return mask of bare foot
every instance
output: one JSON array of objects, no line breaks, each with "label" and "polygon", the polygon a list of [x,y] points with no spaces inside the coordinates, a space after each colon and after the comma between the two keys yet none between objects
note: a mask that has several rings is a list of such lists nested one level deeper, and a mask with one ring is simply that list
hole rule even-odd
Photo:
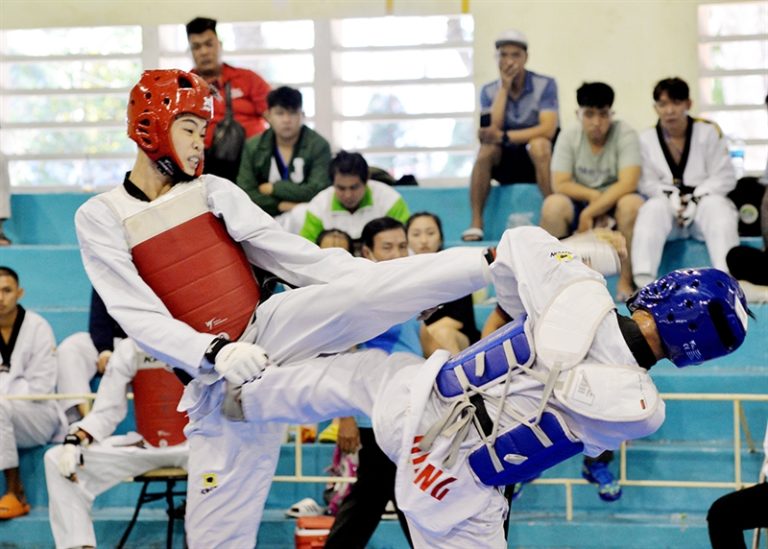
[{"label": "bare foot", "polygon": [[620,277],[617,284],[615,299],[618,302],[624,302],[628,300],[633,294],[635,289],[633,283],[624,279]]}]

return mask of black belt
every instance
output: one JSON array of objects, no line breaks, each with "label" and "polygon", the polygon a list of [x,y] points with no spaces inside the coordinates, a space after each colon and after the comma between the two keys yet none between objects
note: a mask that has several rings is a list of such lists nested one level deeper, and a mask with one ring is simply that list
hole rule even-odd
[{"label": "black belt", "polygon": [[493,433],[493,423],[487,411],[483,397],[480,394],[476,393],[469,398],[470,402],[475,408],[475,416],[478,420],[482,431],[485,436],[488,437]]},{"label": "black belt", "polygon": [[191,375],[185,371],[179,368],[173,368],[174,373],[181,382],[185,386],[189,384],[193,379]]}]

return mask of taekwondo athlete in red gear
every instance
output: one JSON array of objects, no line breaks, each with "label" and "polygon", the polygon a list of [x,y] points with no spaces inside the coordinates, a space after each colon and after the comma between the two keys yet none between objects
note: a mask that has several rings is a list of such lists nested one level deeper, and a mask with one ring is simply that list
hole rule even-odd
[{"label": "taekwondo athlete in red gear", "polygon": [[[129,95],[128,134],[138,145],[137,161],[121,186],[87,201],[76,214],[76,227],[86,271],[109,312],[141,349],[173,368],[188,384],[179,407],[191,419],[186,429],[190,450],[186,529],[190,548],[253,547],[268,491],[276,466],[283,429],[279,424],[232,422],[220,413],[226,390],[258,377],[271,361],[277,364],[308,359],[320,364],[332,359],[316,355],[341,352],[430,307],[457,298],[488,284],[488,266],[481,249],[458,249],[378,264],[333,249],[322,250],[304,239],[286,232],[230,181],[202,173],[204,137],[212,106],[209,89],[201,78],[180,70],[147,70]],[[278,294],[261,303],[259,286],[251,271],[251,264],[270,272],[299,289]]]},{"label": "taekwondo athlete in red gear", "polygon": [[[93,410],[82,420],[73,424],[63,444],[49,449],[44,458],[46,481],[49,498],[49,518],[57,549],[97,546],[91,511],[95,497],[129,478],[159,467],[187,467],[188,445],[182,431],[187,418],[174,410],[184,386],[164,365],[140,351],[130,339],[123,339],[117,345],[99,387]],[[133,432],[126,435],[110,436],[127,414],[127,389],[132,384],[138,434]]]},{"label": "taekwondo athlete in red gear", "polygon": [[[360,412],[371,414],[377,443],[397,465],[396,497],[408,520],[415,548],[463,549],[467,547],[507,548],[502,525],[509,508],[500,487],[532,479],[548,468],[580,452],[594,457],[626,440],[652,435],[664,421],[665,407],[647,371],[661,358],[668,358],[677,366],[693,365],[731,353],[741,345],[747,333],[747,306],[742,290],[731,276],[715,269],[690,269],[674,272],[641,289],[628,304],[632,317],[619,316],[601,275],[583,264],[575,247],[559,241],[538,227],[524,227],[505,231],[491,269],[500,305],[516,319],[453,358],[445,351],[438,351],[424,363],[414,363],[413,355],[393,354],[383,367],[364,369],[340,357],[319,367],[300,365],[267,369],[262,378],[242,386],[241,402],[246,418],[300,423]],[[280,402],[267,401],[262,395],[280,393]]]}]

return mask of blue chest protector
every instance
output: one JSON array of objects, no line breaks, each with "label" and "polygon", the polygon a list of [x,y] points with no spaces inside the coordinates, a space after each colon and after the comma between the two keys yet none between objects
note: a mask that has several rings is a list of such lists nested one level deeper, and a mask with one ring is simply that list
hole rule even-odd
[{"label": "blue chest protector", "polygon": [[531,418],[523,417],[507,407],[507,411],[517,420],[508,425],[497,425],[487,413],[482,392],[486,389],[505,382],[510,375],[524,375],[530,369],[535,357],[526,327],[526,316],[515,320],[447,361],[436,377],[436,387],[442,397],[451,400],[469,400],[468,409],[484,442],[469,454],[469,465],[482,483],[493,486],[506,485],[529,480],[538,476],[546,469],[583,451],[583,444],[572,435],[557,411],[547,408],[539,417]]}]

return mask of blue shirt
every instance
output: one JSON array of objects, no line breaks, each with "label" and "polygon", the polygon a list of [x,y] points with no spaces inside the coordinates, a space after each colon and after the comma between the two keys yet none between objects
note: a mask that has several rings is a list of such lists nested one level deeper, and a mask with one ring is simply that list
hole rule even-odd
[{"label": "blue shirt", "polygon": [[[529,128],[539,124],[539,114],[543,111],[553,111],[557,114],[559,110],[556,81],[552,78],[530,71],[526,71],[522,94],[516,101],[509,97],[506,105],[504,130],[511,130]],[[501,85],[501,80],[496,80],[483,86],[480,93],[480,106],[482,112],[488,112]]]},{"label": "blue shirt", "polygon": [[[380,349],[390,354],[398,352],[408,352],[421,357],[425,355],[421,344],[420,333],[421,324],[415,317],[403,323],[398,324],[376,337],[360,345],[362,349]],[[362,415],[355,418],[359,427],[364,428],[372,428],[371,420],[366,416]]]}]

